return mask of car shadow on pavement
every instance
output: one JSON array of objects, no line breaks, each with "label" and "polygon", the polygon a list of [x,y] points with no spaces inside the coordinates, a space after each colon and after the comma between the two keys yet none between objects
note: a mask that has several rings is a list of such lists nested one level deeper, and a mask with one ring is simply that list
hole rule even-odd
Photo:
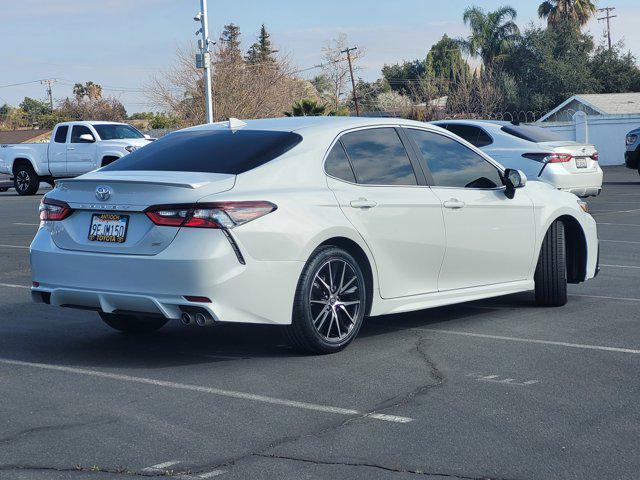
[{"label": "car shadow on pavement", "polygon": [[[178,321],[170,322],[156,333],[143,335],[125,335],[112,330],[101,322],[97,314],[90,312],[33,307],[28,315],[19,319],[3,306],[0,310],[0,318],[5,319],[0,338],[2,357],[31,362],[51,363],[88,368],[105,368],[118,369],[139,368],[152,370],[170,367],[220,363],[255,359],[308,357],[309,355],[295,350],[288,345],[280,328],[260,325],[220,325],[207,328],[182,326]],[[493,310],[534,308],[531,294],[518,294],[494,299],[423,310],[409,313],[367,318],[359,335],[360,340],[415,328],[432,328],[436,323],[440,329],[445,325],[476,317],[485,316]],[[349,350],[358,348],[358,338]]]}]

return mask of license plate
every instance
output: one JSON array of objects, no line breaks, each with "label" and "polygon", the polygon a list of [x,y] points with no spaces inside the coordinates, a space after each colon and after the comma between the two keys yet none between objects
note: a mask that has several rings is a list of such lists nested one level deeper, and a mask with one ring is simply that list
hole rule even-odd
[{"label": "license plate", "polygon": [[92,214],[90,229],[88,236],[89,241],[93,241],[111,243],[124,243],[126,239],[129,217],[128,215],[124,215],[106,213],[102,214]]},{"label": "license plate", "polygon": [[576,167],[579,168],[587,168],[587,159],[585,158],[576,158]]}]

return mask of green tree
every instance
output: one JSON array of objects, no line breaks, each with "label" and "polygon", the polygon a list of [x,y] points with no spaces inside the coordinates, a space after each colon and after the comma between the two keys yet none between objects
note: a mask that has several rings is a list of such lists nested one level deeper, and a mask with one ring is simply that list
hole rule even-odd
[{"label": "green tree", "polygon": [[97,100],[102,98],[102,86],[93,82],[94,81],[89,81],[84,84],[80,83],[76,83],[73,88],[73,93],[77,100],[81,101],[85,96],[89,98],[89,100]]},{"label": "green tree", "polygon": [[492,70],[505,59],[520,36],[519,29],[514,21],[517,16],[516,10],[511,7],[505,6],[491,12],[486,12],[480,7],[470,7],[465,10],[463,17],[464,23],[471,28],[471,33],[466,39],[462,39],[457,42],[463,51],[474,57],[480,57],[487,70]]},{"label": "green tree", "polygon": [[[433,71],[427,60],[417,60],[405,62],[401,64],[385,65],[382,70],[383,77],[390,86],[391,89],[405,96],[415,97],[415,92],[419,90],[422,91],[424,86],[431,84],[434,76]],[[423,100],[421,99],[415,98],[415,100]]]},{"label": "green tree", "polygon": [[447,79],[454,83],[458,81],[463,77],[468,77],[470,74],[470,68],[467,62],[463,59],[461,50],[459,44],[445,34],[437,43],[432,46],[427,56],[427,62],[435,77],[440,78]]},{"label": "green tree", "polygon": [[23,101],[19,104],[19,108],[23,110],[26,114],[32,121],[36,121],[40,117],[44,115],[49,115],[53,113],[50,106],[48,102],[43,101],[34,99],[29,97],[25,97]]},{"label": "green tree", "polygon": [[251,45],[251,46],[247,53],[246,58],[247,62],[251,64],[273,64],[275,61],[274,55],[277,51],[272,46],[270,35],[266,29],[264,23],[261,27],[260,33],[258,37],[258,41]]},{"label": "green tree", "polygon": [[532,111],[541,114],[546,112],[571,96],[580,93],[595,93],[598,89],[598,83],[592,73],[590,66],[590,55],[594,47],[593,38],[572,27],[571,20],[562,19],[556,28],[543,28],[533,27],[527,30],[514,48],[512,53],[503,63],[503,71],[510,76],[518,87],[520,101],[519,110]]},{"label": "green tree", "polygon": [[227,61],[238,62],[242,60],[242,54],[240,48],[240,26],[231,23],[224,26],[219,42],[219,50],[220,56],[223,61]]},{"label": "green tree", "polygon": [[634,92],[640,91],[640,70],[637,65],[635,57],[629,52],[623,53],[624,44],[620,43],[609,49],[604,46],[599,46],[596,50],[589,63],[590,69],[598,85],[597,89],[598,93],[611,93]]},{"label": "green tree", "polygon": [[581,26],[586,25],[591,18],[597,11],[597,1],[587,0],[545,0],[538,8],[538,14],[541,19],[546,19],[549,25],[555,25],[562,19],[574,22]]},{"label": "green tree", "polygon": [[285,112],[285,115],[289,117],[310,116],[322,116],[326,114],[326,106],[319,104],[316,100],[308,99],[303,99],[293,104],[291,112]]}]

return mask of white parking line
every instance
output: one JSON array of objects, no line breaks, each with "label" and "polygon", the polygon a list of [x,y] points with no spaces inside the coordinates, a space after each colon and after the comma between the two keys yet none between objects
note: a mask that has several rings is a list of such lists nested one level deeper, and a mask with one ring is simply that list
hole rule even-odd
[{"label": "white parking line", "polygon": [[615,268],[623,268],[636,269],[640,269],[640,266],[621,265],[601,264],[600,263],[600,267]]},{"label": "white parking line", "polygon": [[599,239],[599,242],[619,243],[628,244],[640,244],[640,242],[636,241],[629,241],[617,240]]},{"label": "white parking line", "polygon": [[15,288],[26,289],[30,289],[30,287],[29,286],[14,284],[0,283],[0,287]]},{"label": "white parking line", "polygon": [[569,294],[569,296],[576,297],[591,298],[598,299],[602,299],[622,301],[640,302],[640,298],[617,297],[609,296],[592,295],[584,294]]},{"label": "white parking line", "polygon": [[640,224],[625,224],[613,223],[597,222],[598,227],[599,226],[601,225],[614,226],[625,226],[636,227],[640,227]]},{"label": "white parking line", "polygon": [[420,328],[415,328],[414,330],[453,335],[482,338],[509,341],[525,343],[549,345],[583,349],[604,351],[621,353],[640,354],[640,350],[634,349],[583,344],[543,340],[493,335],[447,330]]},{"label": "white parking line", "polygon": [[40,224],[38,223],[28,223],[18,222],[14,222],[13,225],[26,226],[40,226]]},{"label": "white parking line", "polygon": [[196,478],[205,479],[216,477],[225,473],[225,471],[223,470],[215,470],[213,471],[197,475]]},{"label": "white parking line", "polygon": [[142,469],[143,472],[151,472],[160,471],[172,466],[180,463],[180,461],[169,461],[158,464]]},{"label": "white parking line", "polygon": [[591,214],[592,216],[601,215],[619,214],[624,213],[631,213],[640,212],[640,209],[632,209],[630,210],[609,211],[600,211],[602,212],[595,211]]},{"label": "white parking line", "polygon": [[0,247],[10,248],[23,249],[27,249],[31,248],[29,246],[25,246],[13,245],[0,244]]},{"label": "white parking line", "polygon": [[365,416],[378,420],[399,423],[407,423],[413,421],[413,418],[375,413],[367,413],[358,410],[277,398],[254,394],[195,385],[179,383],[148,378],[131,376],[100,371],[49,364],[29,362],[0,358],[0,364],[28,367],[78,374],[127,382],[151,385],[161,387],[205,393],[217,396],[226,397],[287,407],[346,416]]}]

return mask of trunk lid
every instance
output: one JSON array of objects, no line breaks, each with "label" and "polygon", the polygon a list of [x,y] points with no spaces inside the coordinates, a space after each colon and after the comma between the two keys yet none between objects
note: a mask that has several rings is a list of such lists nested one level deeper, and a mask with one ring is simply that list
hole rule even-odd
[{"label": "trunk lid", "polygon": [[[57,181],[55,189],[46,196],[67,203],[75,212],[64,221],[48,223],[54,243],[61,249],[91,252],[139,255],[155,255],[168,247],[177,235],[179,228],[155,225],[143,212],[148,207],[154,205],[193,203],[204,197],[233,189],[236,175],[208,173],[140,171],[95,171],[77,178]],[[103,223],[104,218],[121,226],[118,237],[125,231],[124,242],[108,242],[89,238],[92,225]],[[111,217],[99,217],[108,213]]]}]

